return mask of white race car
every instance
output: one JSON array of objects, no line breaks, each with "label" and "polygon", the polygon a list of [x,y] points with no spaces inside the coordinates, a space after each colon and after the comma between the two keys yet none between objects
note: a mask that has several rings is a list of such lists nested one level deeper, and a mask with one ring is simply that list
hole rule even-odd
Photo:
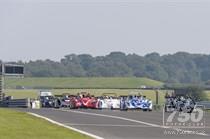
[{"label": "white race car", "polygon": [[105,94],[104,94],[100,97],[98,98],[99,104],[99,109],[120,109],[120,98],[118,98],[116,94],[112,93],[107,93]]}]

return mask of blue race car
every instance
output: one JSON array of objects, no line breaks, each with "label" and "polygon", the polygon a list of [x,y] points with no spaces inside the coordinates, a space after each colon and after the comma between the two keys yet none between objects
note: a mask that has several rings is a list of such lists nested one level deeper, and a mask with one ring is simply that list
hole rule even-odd
[{"label": "blue race car", "polygon": [[136,109],[142,109],[144,111],[152,111],[152,101],[148,99],[144,96],[143,97],[141,96],[135,96],[129,95],[131,96],[121,96],[120,103],[120,108],[121,110]]}]

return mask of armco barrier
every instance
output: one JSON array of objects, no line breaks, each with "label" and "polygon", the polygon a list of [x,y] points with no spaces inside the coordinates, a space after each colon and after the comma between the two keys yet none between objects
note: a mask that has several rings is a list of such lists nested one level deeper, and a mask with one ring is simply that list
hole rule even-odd
[{"label": "armco barrier", "polygon": [[203,107],[207,110],[210,110],[210,101],[203,101],[195,103],[199,106],[205,106]]},{"label": "armco barrier", "polygon": [[6,101],[6,105],[9,107],[18,107],[27,108],[31,107],[30,100],[29,98],[25,99],[13,99]]}]

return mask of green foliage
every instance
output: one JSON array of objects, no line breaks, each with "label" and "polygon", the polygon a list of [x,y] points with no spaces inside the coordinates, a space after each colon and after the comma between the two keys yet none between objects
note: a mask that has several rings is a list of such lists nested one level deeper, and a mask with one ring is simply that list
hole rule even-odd
[{"label": "green foliage", "polygon": [[120,52],[112,52],[105,56],[98,56],[94,57],[90,55],[86,54],[77,55],[75,54],[66,55],[60,62],[57,62],[49,60],[44,60],[30,61],[25,63],[26,70],[25,75],[28,77],[146,77],[157,80],[170,83],[195,83],[204,82],[210,80],[210,55],[191,54],[184,52],[179,52],[172,55],[165,55],[161,56],[157,53],[148,54],[144,56],[140,56],[136,54],[127,54]]},{"label": "green foliage", "polygon": [[198,86],[192,86],[188,87],[189,96],[191,96],[195,98],[195,100],[199,101],[208,100],[207,95],[204,91],[204,89]]},{"label": "green foliage", "polygon": [[179,91],[179,93],[182,92],[184,96],[192,97],[195,101],[201,101],[208,100],[208,97],[206,92],[203,91],[205,90],[201,87],[199,86],[195,86],[195,85],[193,86],[189,86],[178,88],[177,88]]}]

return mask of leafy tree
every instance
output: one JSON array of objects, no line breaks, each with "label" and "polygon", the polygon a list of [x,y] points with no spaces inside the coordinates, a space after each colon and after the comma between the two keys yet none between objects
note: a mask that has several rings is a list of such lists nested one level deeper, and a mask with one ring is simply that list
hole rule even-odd
[{"label": "leafy tree", "polygon": [[191,54],[184,52],[178,52],[174,54],[170,54],[161,56],[157,53],[151,53],[144,56],[140,56],[136,54],[127,54],[120,52],[112,52],[105,56],[98,56],[94,57],[88,54],[79,54],[81,55],[71,54],[67,55],[58,62],[47,59],[48,60],[40,60],[25,62],[19,61],[10,63],[25,64],[25,76],[42,77],[85,77],[83,76],[92,77],[119,77],[131,76],[140,77],[148,77],[152,79],[158,80],[170,83],[196,83],[205,82],[210,80],[210,55],[195,54]]}]

